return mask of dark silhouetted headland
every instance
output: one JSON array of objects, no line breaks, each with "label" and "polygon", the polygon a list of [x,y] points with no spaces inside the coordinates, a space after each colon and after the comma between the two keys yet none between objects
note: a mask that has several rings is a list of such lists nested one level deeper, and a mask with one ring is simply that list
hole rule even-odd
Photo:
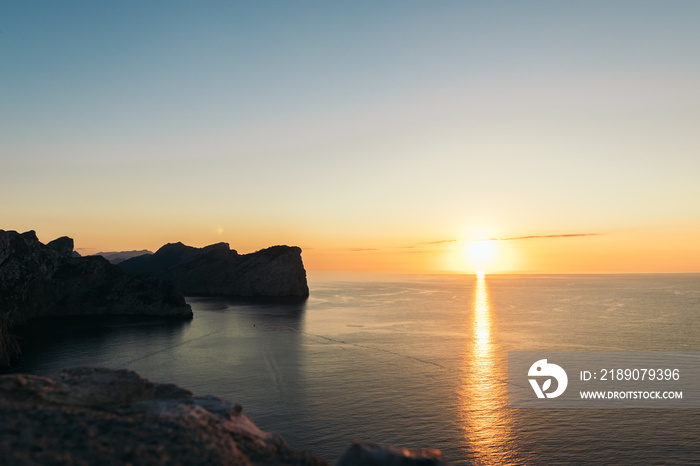
[{"label": "dark silhouetted headland", "polygon": [[212,296],[261,297],[308,297],[309,289],[299,247],[275,246],[249,254],[240,255],[226,243],[219,243],[200,248],[190,247],[178,242],[167,244],[159,249],[155,254],[136,257],[122,262],[118,265],[129,272],[173,281],[187,295]]}]

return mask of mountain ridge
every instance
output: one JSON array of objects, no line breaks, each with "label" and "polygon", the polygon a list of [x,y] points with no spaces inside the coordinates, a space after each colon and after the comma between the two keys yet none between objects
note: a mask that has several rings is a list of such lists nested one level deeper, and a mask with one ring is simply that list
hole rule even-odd
[{"label": "mountain ridge", "polygon": [[111,264],[117,264],[126,260],[143,255],[153,254],[153,252],[145,249],[140,250],[120,251],[97,252],[94,256],[101,256],[108,260]]},{"label": "mountain ridge", "polygon": [[117,264],[128,272],[172,281],[187,295],[254,297],[291,297],[306,298],[309,294],[306,273],[301,256],[301,248],[294,246],[276,245],[248,254],[240,254],[227,243],[221,242],[198,248],[178,242],[165,244],[153,254],[135,257]]}]

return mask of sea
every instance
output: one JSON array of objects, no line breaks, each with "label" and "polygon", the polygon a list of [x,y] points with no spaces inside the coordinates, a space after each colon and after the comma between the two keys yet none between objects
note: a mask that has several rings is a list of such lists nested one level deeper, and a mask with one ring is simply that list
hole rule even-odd
[{"label": "sea", "polygon": [[188,298],[195,316],[191,322],[121,319],[99,320],[70,320],[35,327],[24,333],[24,357],[15,371],[49,376],[68,366],[98,366],[130,369],[153,381],[180,385],[199,395],[211,394],[238,402],[260,428],[281,433],[292,448],[307,450],[332,462],[357,438],[403,447],[439,449],[451,464],[700,464],[700,409],[516,409],[508,407],[508,351],[700,351],[700,274],[558,275],[401,275],[394,276],[309,273],[310,297],[305,302],[276,300],[246,301],[207,297]]}]

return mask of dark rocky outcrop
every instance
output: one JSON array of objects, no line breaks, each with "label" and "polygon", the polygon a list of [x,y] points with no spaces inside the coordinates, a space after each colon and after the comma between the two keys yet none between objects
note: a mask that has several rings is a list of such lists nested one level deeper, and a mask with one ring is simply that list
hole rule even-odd
[{"label": "dark rocky outcrop", "polygon": [[258,296],[277,297],[307,297],[309,293],[300,247],[275,246],[249,254],[241,255],[231,249],[227,243],[220,243],[201,248],[195,248],[179,243],[171,243],[160,248],[155,254],[132,258],[119,264],[124,270],[157,278],[171,280],[182,289],[186,295],[226,296],[253,297]]},{"label": "dark rocky outcrop", "polygon": [[64,236],[45,245],[40,242],[33,231],[20,234],[16,232],[0,230],[0,308],[11,324],[22,323],[34,318],[50,315],[114,314],[147,315],[170,317],[192,317],[191,308],[185,303],[184,298],[170,283],[131,275],[99,256],[72,257],[73,240]]},{"label": "dark rocky outcrop", "polygon": [[439,450],[429,449],[409,449],[377,444],[372,442],[362,441],[356,441],[345,452],[334,466],[447,466],[447,463]]},{"label": "dark rocky outcrop", "polygon": [[[50,378],[19,374],[0,376],[0,454],[3,464],[14,465],[59,464],[89,464],[112,465],[132,464],[225,465],[329,465],[325,461],[305,452],[292,450],[278,434],[261,431],[242,411],[241,406],[214,396],[195,397],[188,390],[169,384],[152,383],[132,371],[97,368],[64,369],[58,376]],[[438,450],[410,450],[356,441],[337,462],[336,466],[441,466],[447,464]]]},{"label": "dark rocky outcrop", "polygon": [[9,328],[6,317],[0,312],[0,368],[8,367],[14,364],[19,360],[21,353],[19,346],[15,338],[10,335]]},{"label": "dark rocky outcrop", "polygon": [[151,278],[138,277],[127,273],[117,266],[98,256],[73,257],[73,240],[67,237],[59,238],[44,245],[38,239],[34,231],[23,233],[0,230],[0,368],[16,358],[16,346],[7,332],[11,327],[49,316],[84,315],[142,315],[162,317],[192,318],[192,311],[182,295],[171,283]]}]

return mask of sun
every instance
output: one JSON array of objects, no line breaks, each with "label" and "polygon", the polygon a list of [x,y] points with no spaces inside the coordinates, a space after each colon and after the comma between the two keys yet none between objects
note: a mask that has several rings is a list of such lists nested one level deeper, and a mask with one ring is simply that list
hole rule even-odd
[{"label": "sun", "polygon": [[496,240],[475,240],[473,241],[466,241],[464,248],[464,257],[466,262],[470,268],[476,270],[477,274],[482,275],[494,266],[496,260],[498,255],[498,248]]}]

